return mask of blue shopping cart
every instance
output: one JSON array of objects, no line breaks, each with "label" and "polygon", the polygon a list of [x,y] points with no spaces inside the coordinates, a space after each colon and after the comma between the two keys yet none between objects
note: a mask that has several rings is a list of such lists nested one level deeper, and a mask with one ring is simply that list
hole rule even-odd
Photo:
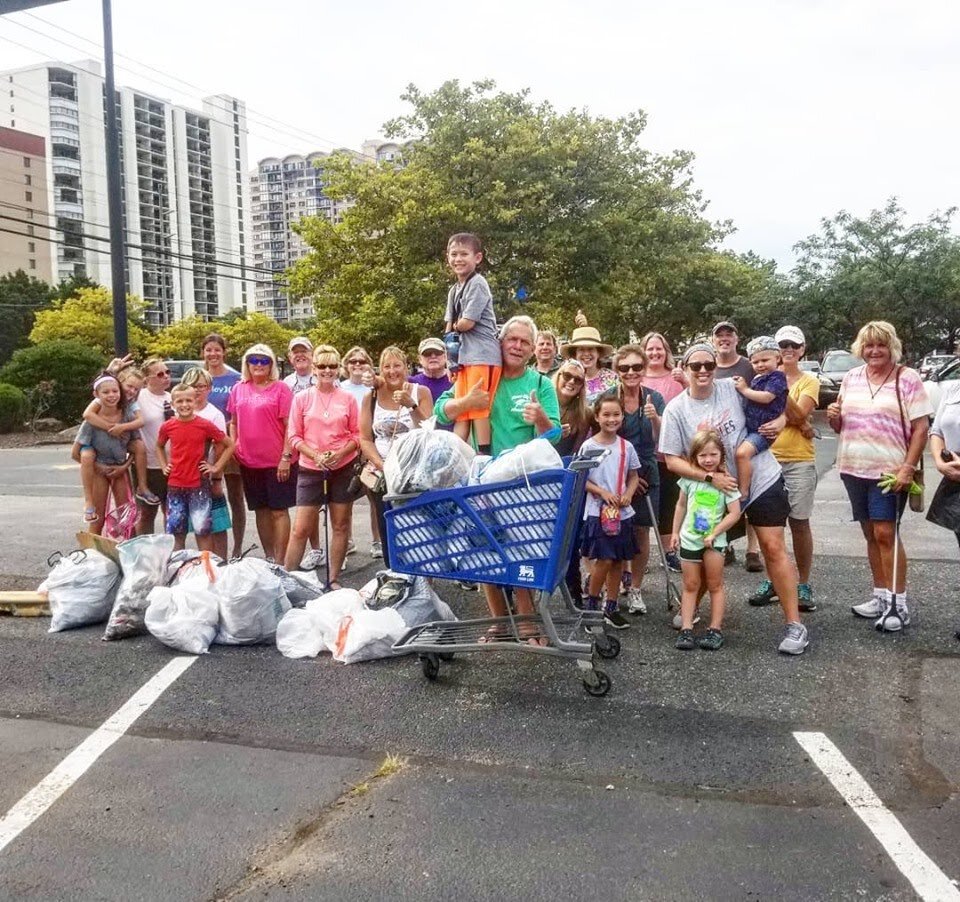
[{"label": "blue shopping cart", "polygon": [[[390,506],[385,515],[391,569],[404,574],[509,587],[514,592],[523,588],[534,594],[534,614],[517,614],[508,603],[506,616],[460,621],[435,621],[409,630],[393,648],[418,654],[426,677],[433,681],[439,676],[440,662],[461,651],[520,651],[575,659],[581,671],[584,687],[590,695],[603,696],[610,690],[610,678],[595,666],[594,656],[613,658],[621,652],[618,638],[605,634],[602,612],[583,611],[575,605],[563,578],[579,534],[588,470],[597,464],[594,458],[574,458],[566,468],[542,471],[508,482],[429,491],[415,496],[386,496]],[[551,610],[551,596],[559,593],[559,610]]]}]

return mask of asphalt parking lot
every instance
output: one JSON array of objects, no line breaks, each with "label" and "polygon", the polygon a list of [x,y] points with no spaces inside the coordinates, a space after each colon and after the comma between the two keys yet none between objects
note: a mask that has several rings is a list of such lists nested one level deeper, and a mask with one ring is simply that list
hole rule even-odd
[{"label": "asphalt parking lot", "polygon": [[[960,739],[958,607],[960,576],[955,540],[916,518],[905,523],[914,624],[900,635],[882,636],[848,613],[869,582],[857,529],[848,523],[826,445],[815,529],[817,548],[813,582],[822,608],[806,618],[813,644],[802,658],[777,656],[778,612],[744,605],[755,578],[738,567],[727,569],[731,608],[722,652],[677,653],[665,606],[662,574],[651,572],[644,589],[651,612],[622,635],[623,654],[604,665],[614,684],[606,699],[587,697],[571,663],[524,654],[460,655],[430,684],[411,658],[344,666],[325,656],[313,661],[287,661],[273,647],[213,647],[210,655],[183,661],[149,636],[103,644],[98,627],[48,636],[44,620],[0,618],[0,748],[5,774],[0,792],[0,897],[21,899],[436,898],[801,899],[960,899]],[[0,570],[5,588],[23,587],[43,576],[45,555],[67,542],[79,516],[74,476],[48,448],[0,453]],[[377,570],[361,536],[366,513],[357,516],[359,544],[344,581],[356,586]],[[481,609],[478,594],[447,586],[440,592],[463,617]]]}]

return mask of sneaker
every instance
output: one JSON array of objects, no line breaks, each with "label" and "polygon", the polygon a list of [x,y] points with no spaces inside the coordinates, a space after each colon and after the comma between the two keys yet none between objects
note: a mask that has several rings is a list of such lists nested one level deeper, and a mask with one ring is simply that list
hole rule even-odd
[{"label": "sneaker", "polygon": [[316,549],[308,552],[302,560],[299,569],[304,571],[315,570],[324,565],[326,558],[324,549]]},{"label": "sneaker", "polygon": [[701,649],[713,651],[718,650],[723,646],[724,642],[723,636],[721,631],[713,628],[707,630],[705,634],[699,639],[697,644]]},{"label": "sneaker", "polygon": [[[675,630],[682,630],[682,619],[681,614],[677,613],[673,618],[672,625]],[[695,614],[694,621],[694,625],[700,622],[700,618],[699,614]]]},{"label": "sneaker", "polygon": [[736,559],[736,554],[734,549],[732,545],[728,545],[725,550],[724,555],[724,565],[729,566],[735,563]]},{"label": "sneaker", "polygon": [[162,500],[155,494],[151,491],[147,490],[142,492],[137,492],[135,496],[137,500],[148,506],[159,506]]},{"label": "sneaker", "polygon": [[370,553],[371,557],[376,558],[382,558],[383,554],[382,543],[379,541],[373,541],[370,548]]},{"label": "sneaker", "polygon": [[764,568],[762,561],[758,552],[753,552],[747,551],[745,558],[744,569],[748,572],[758,573],[763,572]]},{"label": "sneaker", "polygon": [[675,644],[675,648],[679,650],[693,650],[696,646],[693,631],[689,629],[682,629],[677,638]]},{"label": "sneaker", "polygon": [[867,619],[875,619],[879,617],[883,614],[886,607],[885,601],[878,596],[874,595],[866,602],[851,607],[852,614]]},{"label": "sneaker", "polygon": [[631,588],[628,593],[628,614],[643,615],[647,613],[647,608],[639,588]]},{"label": "sneaker", "polygon": [[786,625],[784,637],[779,646],[778,651],[785,654],[797,655],[802,654],[809,644],[808,633],[807,629],[803,624],[796,622],[791,622]]},{"label": "sneaker", "polygon": [[812,589],[809,584],[799,584],[798,588],[799,610],[803,612],[812,612],[817,610],[817,605],[813,598],[813,594]]},{"label": "sneaker", "polygon": [[349,555],[353,554],[356,550],[356,545],[355,541],[351,537],[348,542],[345,554]]},{"label": "sneaker", "polygon": [[470,591],[475,591],[479,588],[478,584],[474,582],[466,581],[460,580],[462,581],[458,581],[458,585],[463,589]]},{"label": "sneaker", "polygon": [[748,604],[752,606],[765,606],[773,603],[779,600],[777,593],[771,581],[768,579],[763,581],[755,592],[747,598]]},{"label": "sneaker", "polygon": [[671,572],[678,573],[682,573],[682,568],[678,554],[672,551],[670,552],[666,552],[665,556],[668,568]]},{"label": "sneaker", "polygon": [[875,623],[875,627],[878,631],[893,632],[899,631],[910,624],[910,616],[906,603],[899,600],[896,603],[896,611],[891,610],[893,607],[892,602],[884,611]]},{"label": "sneaker", "polygon": [[629,628],[631,625],[623,616],[619,611],[614,610],[604,614],[604,622],[613,629],[622,630]]}]

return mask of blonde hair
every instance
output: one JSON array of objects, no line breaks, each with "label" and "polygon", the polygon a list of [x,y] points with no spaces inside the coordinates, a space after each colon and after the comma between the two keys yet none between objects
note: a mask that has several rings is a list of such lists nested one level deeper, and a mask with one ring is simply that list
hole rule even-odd
[{"label": "blonde hair", "polygon": [[131,365],[121,370],[117,375],[118,380],[122,385],[128,380],[132,378],[138,379],[141,383],[145,381],[144,373],[138,367]]},{"label": "blonde hair", "polygon": [[859,331],[851,347],[851,353],[855,356],[861,358],[866,345],[872,343],[882,344],[889,348],[892,364],[898,364],[902,358],[902,344],[893,325],[885,321],[871,321],[864,325]]},{"label": "blonde hair", "polygon": [[248,357],[252,355],[268,356],[272,362],[269,379],[270,382],[279,380],[279,371],[275,355],[272,349],[267,344],[258,343],[248,348],[243,355],[241,369],[241,380],[248,383],[251,379],[248,361]]},{"label": "blonde hair", "polygon": [[188,385],[182,381],[170,391],[171,396],[183,394],[189,391],[194,392],[194,387],[192,384]]},{"label": "blonde hair", "polygon": [[201,382],[208,387],[212,387],[212,377],[206,370],[196,366],[188,369],[184,374],[179,384],[192,388]]},{"label": "blonde hair", "polygon": [[560,387],[562,374],[571,370],[576,370],[582,381],[576,398],[564,408],[561,401],[561,425],[569,424],[572,431],[576,434],[586,430],[591,423],[592,415],[586,399],[586,378],[584,368],[578,361],[567,359],[560,366],[554,375],[552,381],[557,392],[558,402],[560,398]]},{"label": "blonde hair", "polygon": [[315,366],[318,363],[320,358],[332,357],[335,358],[334,362],[339,366],[341,360],[339,353],[335,347],[328,345],[317,345],[313,352],[312,361]]},{"label": "blonde hair", "polygon": [[165,363],[164,359],[158,356],[147,358],[142,365],[142,370],[148,378],[152,375],[149,371],[159,364],[163,364]]},{"label": "blonde hair", "polygon": [[660,340],[663,345],[665,352],[665,368],[672,369],[676,366],[671,346],[669,342],[663,334],[655,331],[652,331],[645,334],[638,344],[642,347],[646,356],[646,347],[649,341],[655,338]]},{"label": "blonde hair", "polygon": [[726,454],[724,446],[720,436],[716,430],[710,429],[704,429],[697,432],[693,437],[687,457],[688,462],[697,467],[697,456],[710,444],[716,444],[720,452],[720,461],[718,470],[726,471]]},{"label": "blonde hair", "polygon": [[347,369],[347,362],[356,355],[362,355],[366,361],[368,365],[372,365],[372,359],[369,353],[362,346],[354,346],[343,355],[340,373],[342,379],[349,379],[350,374]]},{"label": "blonde hair", "polygon": [[394,345],[385,347],[380,354],[379,362],[381,369],[385,361],[390,358],[399,359],[406,368],[410,365],[406,353],[399,347]]}]

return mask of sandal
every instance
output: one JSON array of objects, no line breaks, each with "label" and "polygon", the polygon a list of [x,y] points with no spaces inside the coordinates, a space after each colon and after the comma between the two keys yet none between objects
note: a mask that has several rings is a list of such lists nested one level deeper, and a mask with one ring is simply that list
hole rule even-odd
[{"label": "sandal", "polygon": [[135,498],[139,501],[148,506],[159,506],[161,502],[161,499],[151,491],[147,490],[145,491],[136,493]]},{"label": "sandal", "polygon": [[99,521],[99,516],[95,508],[85,508],[83,520],[87,523],[94,523]]},{"label": "sandal", "polygon": [[694,635],[692,629],[681,629],[675,644],[675,648],[679,650],[693,650],[696,646]]}]

